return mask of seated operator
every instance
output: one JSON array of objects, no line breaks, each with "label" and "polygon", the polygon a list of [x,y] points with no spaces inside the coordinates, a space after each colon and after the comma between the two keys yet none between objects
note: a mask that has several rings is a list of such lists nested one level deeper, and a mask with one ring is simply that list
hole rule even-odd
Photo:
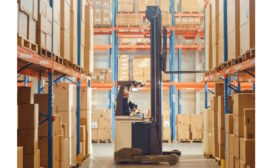
[{"label": "seated operator", "polygon": [[137,109],[137,105],[133,103],[130,101],[128,102],[129,97],[129,93],[128,91],[124,91],[123,98],[123,115],[131,116],[130,115],[131,113],[135,113]]}]

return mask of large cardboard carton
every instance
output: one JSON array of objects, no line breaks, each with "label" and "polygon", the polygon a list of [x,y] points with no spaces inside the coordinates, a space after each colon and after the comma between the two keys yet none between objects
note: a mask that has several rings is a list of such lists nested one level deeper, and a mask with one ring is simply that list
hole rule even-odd
[{"label": "large cardboard carton", "polygon": [[84,125],[80,125],[80,142],[85,142],[86,138],[86,127]]},{"label": "large cardboard carton", "polygon": [[241,138],[240,141],[240,160],[245,163],[255,163],[255,139],[249,139]]},{"label": "large cardboard carton", "polygon": [[23,151],[24,155],[34,155],[38,148],[38,130],[36,129],[23,130],[19,129],[17,132],[17,144],[18,146],[22,146],[24,150]]},{"label": "large cardboard carton", "polygon": [[224,146],[225,136],[225,129],[219,128],[218,128],[218,142],[219,144],[223,144]]},{"label": "large cardboard carton", "polygon": [[244,123],[244,118],[243,116],[233,115],[234,121],[234,129],[233,131],[235,135],[239,137],[243,137]]},{"label": "large cardboard carton", "polygon": [[230,154],[234,155],[234,134],[231,134],[229,135],[230,139],[229,144],[230,150]]},{"label": "large cardboard carton", "polygon": [[[48,158],[48,137],[39,137],[38,140],[39,138],[38,144],[40,151],[40,157],[43,158]],[[59,155],[59,136],[53,136],[53,158],[57,156],[55,155]]]},{"label": "large cardboard carton", "polygon": [[[53,132],[53,136],[60,135],[61,133],[62,128],[61,123],[62,122],[61,119],[60,115],[56,114],[53,114],[53,118],[54,120],[52,122]],[[39,125],[38,132],[38,136],[46,136],[47,138],[48,134],[48,122],[44,122],[43,124]],[[44,118],[40,120],[40,121],[44,120]]]},{"label": "large cardboard carton", "polygon": [[41,112],[47,115],[48,113],[48,94],[34,94],[34,103],[39,105],[39,112]]},{"label": "large cardboard carton", "polygon": [[226,168],[230,168],[230,156],[229,152],[226,152],[226,156],[225,160]]},{"label": "large cardboard carton", "polygon": [[227,114],[225,115],[226,121],[225,120],[226,123],[225,132],[229,134],[233,134],[233,124],[234,126],[233,121],[233,114]]},{"label": "large cardboard carton", "polygon": [[245,163],[240,160],[240,168],[255,168],[255,163]]},{"label": "large cardboard carton", "polygon": [[18,94],[17,98],[17,102],[18,106],[20,104],[33,104],[33,95],[31,89],[31,87],[18,87],[17,90],[17,94]]},{"label": "large cardboard carton", "polygon": [[226,153],[230,153],[230,134],[226,133],[225,138],[226,136],[226,145],[225,143],[226,147]]},{"label": "large cardboard carton", "polygon": [[234,164],[235,168],[240,168],[240,162],[239,158],[235,157],[234,158],[235,162],[234,160],[235,163]]},{"label": "large cardboard carton", "polygon": [[18,146],[17,149],[17,168],[23,168],[23,147],[22,146]]},{"label": "large cardboard carton", "polygon": [[34,155],[24,155],[23,158],[23,163],[24,167],[31,168],[40,168],[40,150],[37,150]]},{"label": "large cardboard carton", "polygon": [[80,106],[81,110],[85,110],[93,108],[92,107],[92,103],[91,105],[92,99],[92,89],[87,87],[81,87],[81,91],[80,89],[81,95],[81,101]]},{"label": "large cardboard carton", "polygon": [[244,138],[249,139],[255,139],[255,125],[251,124],[247,125],[244,125]]},{"label": "large cardboard carton", "polygon": [[235,158],[233,154],[230,154],[229,157],[229,161],[230,163],[229,164],[230,168],[235,168]]},{"label": "large cardboard carton", "polygon": [[247,108],[255,108],[255,94],[253,93],[241,93],[237,94],[233,94],[233,103],[234,101],[233,108],[233,112],[235,115],[242,116],[244,115],[244,109]]},{"label": "large cardboard carton", "polygon": [[234,147],[234,154],[235,158],[240,158],[240,138],[234,135],[234,145],[233,143]]},{"label": "large cardboard carton", "polygon": [[22,105],[18,105],[18,128],[21,129],[37,129],[38,127],[38,104],[20,104]]},{"label": "large cardboard carton", "polygon": [[248,109],[244,109],[244,121],[245,119],[244,124],[254,124],[255,126],[255,109],[251,108],[246,108]]}]

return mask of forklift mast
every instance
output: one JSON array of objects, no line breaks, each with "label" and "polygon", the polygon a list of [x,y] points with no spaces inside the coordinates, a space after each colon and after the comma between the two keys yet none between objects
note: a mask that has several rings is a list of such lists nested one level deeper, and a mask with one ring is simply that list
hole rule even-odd
[{"label": "forklift mast", "polygon": [[150,42],[151,67],[151,116],[150,139],[150,153],[153,154],[162,154],[162,134],[161,132],[162,128],[162,123],[161,119],[162,109],[161,87],[162,77],[162,57],[161,52],[162,48],[161,44],[162,44],[161,40],[162,36],[161,20],[161,11],[159,7],[155,6],[147,6],[146,15],[147,18],[150,22]]}]

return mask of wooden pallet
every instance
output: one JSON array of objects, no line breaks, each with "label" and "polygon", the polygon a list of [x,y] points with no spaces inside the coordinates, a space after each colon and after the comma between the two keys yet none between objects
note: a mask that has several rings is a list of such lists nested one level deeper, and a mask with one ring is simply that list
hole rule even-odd
[{"label": "wooden pallet", "polygon": [[178,140],[180,143],[192,143],[192,140],[188,139],[182,139]]},{"label": "wooden pallet", "polygon": [[193,138],[192,143],[201,143],[202,141],[202,139],[194,139]]},{"label": "wooden pallet", "polygon": [[19,36],[17,38],[17,45],[21,46],[22,47],[30,50],[36,53],[38,53],[38,45],[34,43],[33,43],[30,41]]},{"label": "wooden pallet", "polygon": [[204,153],[204,157],[207,159],[209,159],[213,158],[213,155],[212,154]]},{"label": "wooden pallet", "polygon": [[111,28],[112,26],[113,25],[105,24],[101,24],[99,25],[94,25],[94,28]]},{"label": "wooden pallet", "polygon": [[249,58],[255,57],[255,49],[251,49],[249,50],[241,56],[243,59],[244,60],[251,59]]},{"label": "wooden pallet", "polygon": [[55,62],[62,64],[64,64],[64,62],[63,58],[56,55],[54,55],[54,58]]},{"label": "wooden pallet", "polygon": [[63,62],[65,66],[73,68],[71,67],[73,67],[73,63],[69,60],[65,59],[63,59]]},{"label": "wooden pallet", "polygon": [[72,67],[75,71],[80,72],[80,66],[76,64],[72,64]]},{"label": "wooden pallet", "polygon": [[105,139],[107,140],[92,140],[92,143],[111,143],[111,140],[109,139]]},{"label": "wooden pallet", "polygon": [[49,51],[46,49],[40,47],[39,50],[39,54],[42,56],[47,57],[54,60],[54,56],[51,51]]},{"label": "wooden pallet", "polygon": [[199,14],[199,11],[183,11],[180,13],[187,14]]},{"label": "wooden pallet", "polygon": [[171,140],[167,140],[163,139],[162,142],[165,143],[171,143]]}]

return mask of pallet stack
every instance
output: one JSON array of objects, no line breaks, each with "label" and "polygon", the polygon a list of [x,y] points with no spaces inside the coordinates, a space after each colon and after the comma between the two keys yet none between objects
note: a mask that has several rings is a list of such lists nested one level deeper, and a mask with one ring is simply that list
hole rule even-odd
[{"label": "pallet stack", "polygon": [[[236,167],[240,167],[240,160],[246,164],[251,164],[255,163],[255,130],[252,125],[248,124],[243,124],[245,123],[244,114],[247,108],[255,108],[255,94],[253,93],[242,93],[238,94],[234,94],[233,97],[233,119],[234,123],[233,127],[234,139],[233,143],[234,149],[234,166]],[[248,113],[246,118],[251,118]],[[242,148],[240,145],[241,139],[242,141]],[[245,159],[250,158],[250,161]],[[253,111],[252,110],[251,115],[253,115]],[[246,135],[245,136],[244,131],[246,131]],[[243,158],[241,158],[241,153],[243,156]]]},{"label": "pallet stack", "polygon": [[148,56],[137,56],[133,58],[133,66],[134,64],[133,69],[133,80],[142,82],[146,82],[150,81],[150,57]]},{"label": "pallet stack", "polygon": [[190,114],[191,134],[192,136],[191,137],[192,141],[200,141],[198,142],[202,141],[203,137],[203,115],[201,114],[192,114],[191,116]]},{"label": "pallet stack", "polygon": [[118,68],[119,66],[118,73],[118,80],[121,81],[128,81],[130,77],[129,70],[129,55],[119,55],[118,62]]},{"label": "pallet stack", "polygon": [[199,10],[199,5],[197,0],[181,0],[181,11],[184,12],[190,12],[197,13]]},{"label": "pallet stack", "polygon": [[[39,21],[38,14],[38,0],[19,0],[18,3],[18,22],[17,33],[19,37],[18,40],[20,41],[21,45],[36,52],[38,51],[37,45],[36,35],[37,37],[36,31],[38,24],[41,24],[37,21]],[[46,26],[45,29],[46,33],[52,34],[48,30]],[[45,37],[45,43],[43,43],[44,47],[46,47],[46,39]],[[47,20],[49,19],[45,18],[45,22],[49,21]],[[49,46],[47,46],[47,47],[51,47]]]},{"label": "pallet stack", "polygon": [[118,0],[118,11],[119,13],[123,12],[121,13],[127,12],[129,13],[134,12],[134,0]]},{"label": "pallet stack", "polygon": [[[73,64],[77,64],[77,1],[73,0],[70,0],[70,20],[69,18],[70,24],[70,33],[69,37],[70,39],[69,43],[70,47],[70,60]],[[66,44],[68,42],[67,40]],[[82,52],[81,54],[83,54]]]},{"label": "pallet stack", "polygon": [[22,157],[22,147],[23,149],[23,165],[18,164],[19,168],[21,166],[31,168],[40,168],[40,151],[38,147],[38,127],[39,123],[38,121],[39,105],[37,104],[33,104],[33,96],[31,93],[31,88],[29,87],[18,87],[18,95],[20,95],[17,100],[18,108],[18,119],[17,140],[17,144],[20,148],[18,158],[20,161],[20,152]]},{"label": "pallet stack", "polygon": [[182,142],[188,141],[188,143],[191,139],[191,115],[188,115],[180,114],[176,116],[176,123],[177,129],[176,127],[177,135],[177,141]]},{"label": "pallet stack", "polygon": [[[53,166],[56,167],[68,166],[69,157],[67,153],[68,153],[68,140],[66,136],[64,134],[65,130],[62,129],[62,120],[59,114],[53,114],[53,123],[52,121],[53,129]],[[38,134],[38,144],[41,152],[40,156],[41,164],[44,167],[48,167],[48,124],[49,123],[45,122],[43,124],[39,125]],[[41,122],[46,119],[45,118],[44,114],[45,115],[48,115],[48,94],[35,94],[34,97],[34,102],[38,104],[39,106],[39,113],[43,113],[44,115],[39,114],[39,122]]]},{"label": "pallet stack", "polygon": [[92,82],[105,82],[107,83],[112,82],[112,71],[111,69],[101,68],[96,68],[95,67],[94,72],[92,75]]},{"label": "pallet stack", "polygon": [[86,157],[90,155],[92,150],[91,147],[91,141],[92,133],[90,127],[91,129],[92,107],[92,90],[91,88],[81,87],[80,93],[81,95],[80,112],[81,116],[81,123],[80,121],[81,127],[81,136],[82,148],[83,148],[82,152],[82,156],[85,157]]},{"label": "pallet stack", "polygon": [[85,32],[84,51],[84,71],[86,74],[89,73],[93,72],[94,66],[94,61],[93,63],[94,56],[93,58],[94,48],[94,40],[93,21],[93,9],[90,5],[86,5],[85,8],[85,25],[84,30],[85,28],[84,34]]},{"label": "pallet stack", "polygon": [[200,21],[200,17],[194,16],[180,16],[182,15],[178,16],[175,19],[177,27],[178,26],[190,27],[199,26],[201,24]]},{"label": "pallet stack", "polygon": [[99,0],[93,0],[92,3],[93,3],[94,11],[94,26],[97,27],[111,27],[111,17],[110,12],[111,14],[110,3],[111,5],[110,0],[103,0],[97,1]]},{"label": "pallet stack", "polygon": [[91,124],[92,130],[92,142],[111,142],[111,114],[109,110],[105,110],[93,109],[92,116],[92,126]]},{"label": "pallet stack", "polygon": [[135,27],[142,26],[144,21],[143,20],[144,14],[136,13],[128,13],[126,14],[118,14],[117,16],[116,23],[118,27]]},{"label": "pallet stack", "polygon": [[[237,0],[231,0],[227,2],[227,10],[228,30],[227,34],[228,38],[228,61],[237,58],[242,54],[244,54],[249,50],[255,48],[255,0],[250,1],[244,0],[245,1]],[[215,68],[224,63],[224,21],[224,17],[223,0],[213,0],[206,6],[206,69],[211,70]]]}]

